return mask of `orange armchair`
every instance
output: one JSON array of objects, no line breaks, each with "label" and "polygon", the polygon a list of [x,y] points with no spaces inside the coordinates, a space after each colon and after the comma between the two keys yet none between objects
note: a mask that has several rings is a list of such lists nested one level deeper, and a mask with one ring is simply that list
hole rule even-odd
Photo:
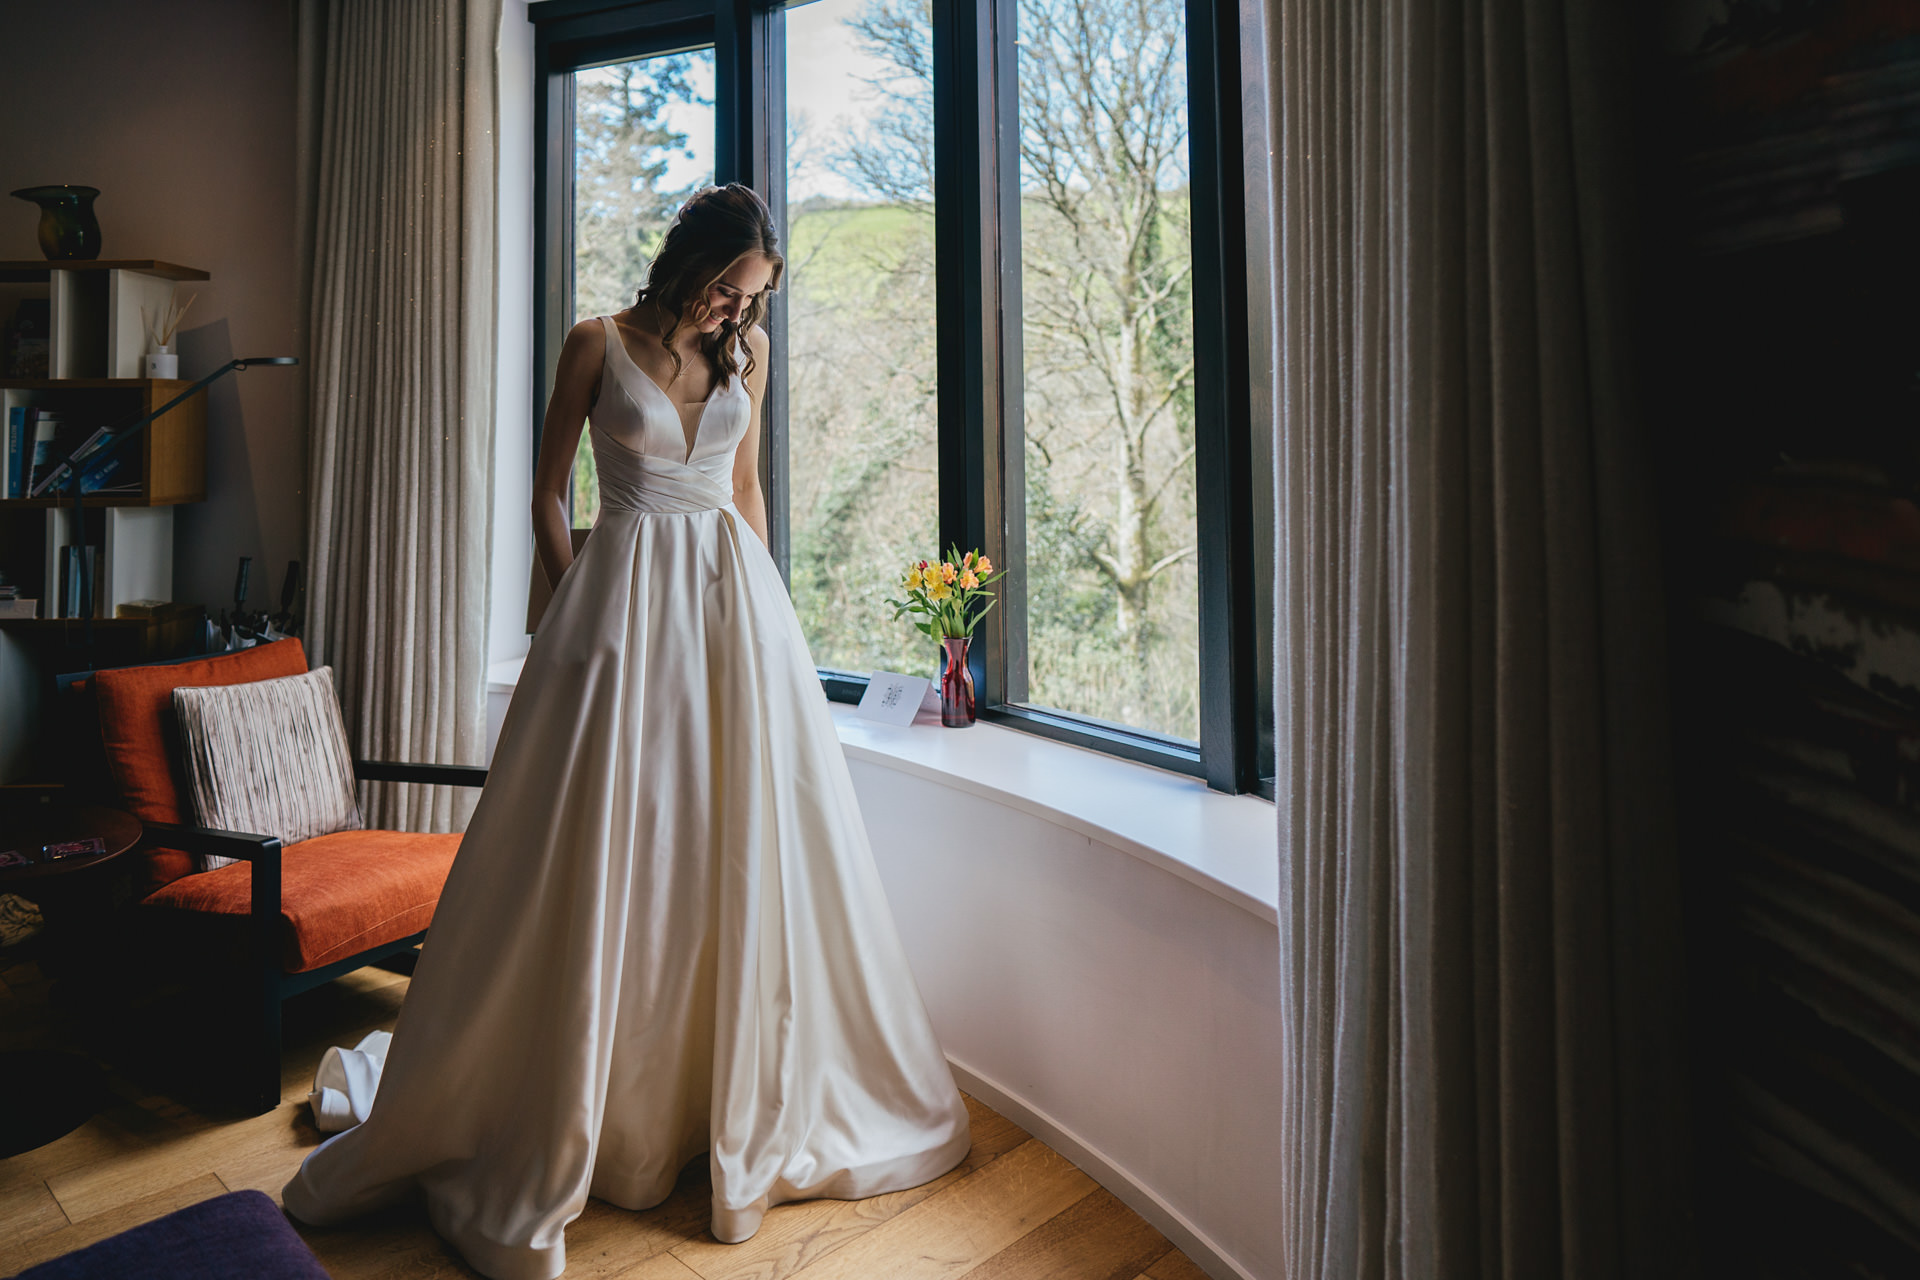
[{"label": "orange armchair", "polygon": [[[283,640],[228,654],[59,677],[66,693],[92,699],[97,708],[98,750],[119,804],[147,827],[134,880],[139,907],[157,921],[225,921],[245,927],[254,1026],[243,1088],[253,1110],[268,1111],[280,1102],[281,1004],[287,997],[414,946],[424,939],[461,837],[457,834],[420,834],[375,830],[342,831],[285,846],[276,833],[237,833],[197,827],[185,784],[171,698],[176,687],[235,684],[305,673],[308,661],[299,640]],[[476,767],[354,761],[354,774],[360,780],[482,786],[487,772]],[[196,854],[241,860],[204,872],[195,870]]]}]

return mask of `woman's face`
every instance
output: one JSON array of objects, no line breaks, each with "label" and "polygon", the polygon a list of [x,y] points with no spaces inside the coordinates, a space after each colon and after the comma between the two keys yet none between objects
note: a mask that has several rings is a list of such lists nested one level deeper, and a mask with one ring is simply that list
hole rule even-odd
[{"label": "woman's face", "polygon": [[755,296],[765,290],[771,282],[773,269],[769,260],[758,254],[747,254],[738,259],[716,280],[709,286],[704,299],[705,315],[697,315],[697,328],[703,334],[710,334],[718,330],[723,323],[738,323]]}]

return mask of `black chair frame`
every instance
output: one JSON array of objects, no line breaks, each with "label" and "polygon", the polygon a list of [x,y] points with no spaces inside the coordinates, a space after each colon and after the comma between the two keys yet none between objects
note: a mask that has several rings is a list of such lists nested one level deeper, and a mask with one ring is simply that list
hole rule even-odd
[{"label": "black chair frame", "polygon": [[[317,969],[289,974],[282,963],[282,840],[277,836],[226,831],[181,824],[146,823],[143,844],[250,862],[251,889],[247,931],[253,1002],[251,1046],[241,1066],[243,1098],[254,1115],[275,1109],[281,1102],[282,1003],[288,998],[420,944],[428,936],[425,930],[375,946]],[[488,771],[481,767],[388,762],[354,761],[356,780],[482,787]]]},{"label": "black chair frame", "polygon": [[[428,931],[421,931],[368,949],[312,971],[288,973],[283,966],[281,921],[283,840],[277,835],[233,832],[189,825],[145,822],[141,846],[175,849],[198,856],[208,855],[248,861],[252,866],[250,899],[246,930],[248,1021],[247,1050],[240,1065],[242,1096],[252,1114],[273,1110],[281,1101],[280,1064],[283,1002],[290,997],[420,945]],[[354,775],[360,781],[483,787],[488,773],[484,767],[355,760]],[[56,693],[69,696],[95,673],[91,670],[55,676]],[[143,666],[175,665],[214,656],[202,654],[137,664]],[[62,753],[77,759],[75,743],[65,745]],[[103,759],[85,769],[105,769]],[[93,734],[93,748],[98,751],[98,733]]]}]

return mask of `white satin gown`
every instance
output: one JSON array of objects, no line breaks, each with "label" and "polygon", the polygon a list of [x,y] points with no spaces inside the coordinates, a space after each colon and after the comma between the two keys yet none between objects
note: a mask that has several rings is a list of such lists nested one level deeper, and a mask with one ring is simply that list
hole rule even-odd
[{"label": "white satin gown", "polygon": [[565,1269],[563,1233],[591,1195],[637,1211],[665,1200],[689,1160],[708,1152],[714,1236],[729,1243],[752,1236],[768,1206],[805,1197],[861,1198],[921,1184],[956,1166],[971,1146],[967,1114],[906,963],[816,672],[774,562],[731,502],[731,462],[748,428],[749,394],[738,380],[715,389],[688,449],[677,411],[605,321],[607,354],[590,430],[603,504],[598,524],[556,590],[527,657],[485,787],[444,890],[365,1120],[314,1149],[283,1193],[286,1210],[308,1223],[334,1224],[423,1188],[434,1227],[477,1269],[496,1280],[550,1280]]}]

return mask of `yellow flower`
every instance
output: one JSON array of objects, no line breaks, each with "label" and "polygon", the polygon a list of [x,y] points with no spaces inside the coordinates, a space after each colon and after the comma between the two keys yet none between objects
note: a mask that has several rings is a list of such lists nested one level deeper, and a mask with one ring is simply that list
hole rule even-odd
[{"label": "yellow flower", "polygon": [[975,573],[970,569],[960,574],[959,584],[962,588],[970,590],[978,588],[980,584],[979,580]]},{"label": "yellow flower", "polygon": [[937,601],[948,599],[952,594],[952,589],[945,581],[934,580],[927,586],[926,590],[930,599]]},{"label": "yellow flower", "polygon": [[939,570],[942,581],[947,584],[953,583],[958,575],[955,566],[949,562],[942,562]]},{"label": "yellow flower", "polygon": [[990,575],[993,571],[993,567],[989,558],[983,555],[979,557],[977,565],[977,572],[983,575]]},{"label": "yellow flower", "polygon": [[920,589],[923,585],[923,578],[922,571],[917,567],[910,567],[903,585],[909,590]]}]

